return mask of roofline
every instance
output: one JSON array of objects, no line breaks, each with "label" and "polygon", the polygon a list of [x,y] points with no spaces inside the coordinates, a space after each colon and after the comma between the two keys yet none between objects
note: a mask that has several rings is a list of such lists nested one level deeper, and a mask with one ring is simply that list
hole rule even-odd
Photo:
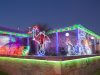
[{"label": "roofline", "polygon": [[14,35],[20,37],[30,37],[30,35],[29,34],[19,33],[6,31],[0,30],[0,34],[1,34]]},{"label": "roofline", "polygon": [[72,30],[79,29],[95,37],[98,39],[100,39],[100,36],[96,34],[92,31],[84,27],[80,24],[75,24],[75,25],[63,28],[52,30],[48,31],[47,34],[50,34],[58,32],[71,31]]}]

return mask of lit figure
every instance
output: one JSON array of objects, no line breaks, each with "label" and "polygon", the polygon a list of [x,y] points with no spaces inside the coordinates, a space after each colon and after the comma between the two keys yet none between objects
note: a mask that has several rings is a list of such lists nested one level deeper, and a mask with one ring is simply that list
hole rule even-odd
[{"label": "lit figure", "polygon": [[73,49],[76,56],[77,55],[81,55],[81,50],[82,52],[81,47],[81,46],[78,42],[74,47]]},{"label": "lit figure", "polygon": [[47,46],[47,45],[50,41],[49,37],[46,35],[45,36],[45,32],[40,32],[39,26],[35,25],[37,26],[33,26],[31,30],[31,27],[28,33],[33,35],[32,36],[33,41],[37,42],[38,45],[37,50],[37,55],[41,56],[44,55],[45,55],[45,50]]},{"label": "lit figure", "polygon": [[46,35],[45,36],[45,32],[41,32],[33,39],[39,44],[40,48],[37,52],[38,55],[45,55],[45,49],[47,46],[47,45],[50,41],[49,37]]},{"label": "lit figure", "polygon": [[[79,44],[79,50],[82,56],[83,55],[87,55],[92,54],[92,51],[89,44],[89,38],[88,40],[86,32],[79,30],[78,38]],[[91,39],[94,39],[94,37],[91,37]]]},{"label": "lit figure", "polygon": [[35,36],[39,33],[39,27],[37,26],[33,26],[32,31],[32,35],[34,41]]},{"label": "lit figure", "polygon": [[35,37],[39,32],[40,30],[39,31],[39,26],[36,25],[36,26],[31,27],[33,28],[29,27],[29,32],[27,33],[32,34],[33,41]]},{"label": "lit figure", "polygon": [[67,54],[68,56],[73,55],[75,55],[75,51],[72,43],[69,36],[71,35],[67,32],[65,35],[66,37],[66,45],[68,54],[67,52]]},{"label": "lit figure", "polygon": [[68,53],[66,54],[69,56],[74,54],[73,47],[73,46],[69,38],[66,38],[66,42],[67,50]]},{"label": "lit figure", "polygon": [[90,55],[88,54],[92,54],[92,50],[90,49],[89,42],[86,38],[84,41],[84,43],[85,49],[87,54]]}]

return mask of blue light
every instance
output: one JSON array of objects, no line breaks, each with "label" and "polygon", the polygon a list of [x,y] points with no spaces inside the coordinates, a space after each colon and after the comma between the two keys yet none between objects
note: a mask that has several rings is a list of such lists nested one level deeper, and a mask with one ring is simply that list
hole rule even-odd
[{"label": "blue light", "polygon": [[59,41],[58,36],[58,32],[56,32],[56,52],[58,56],[59,46],[59,44],[58,39]]}]

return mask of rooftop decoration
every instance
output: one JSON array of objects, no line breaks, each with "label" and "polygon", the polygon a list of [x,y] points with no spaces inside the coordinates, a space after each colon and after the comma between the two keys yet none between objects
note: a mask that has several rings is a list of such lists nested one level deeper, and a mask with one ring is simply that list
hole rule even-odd
[{"label": "rooftop decoration", "polygon": [[31,35],[27,34],[21,33],[12,32],[4,31],[0,30],[0,34],[2,34],[13,35],[21,37],[29,37]]},{"label": "rooftop decoration", "polygon": [[92,31],[84,27],[80,24],[75,24],[75,25],[63,28],[52,30],[48,31],[47,34],[50,34],[58,32],[71,31],[72,30],[79,29],[95,37],[98,39],[100,39],[100,36],[96,34]]}]

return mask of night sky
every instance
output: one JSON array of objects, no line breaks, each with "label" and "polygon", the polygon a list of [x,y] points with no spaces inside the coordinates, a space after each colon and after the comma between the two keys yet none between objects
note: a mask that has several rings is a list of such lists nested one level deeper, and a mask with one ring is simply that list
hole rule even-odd
[{"label": "night sky", "polygon": [[2,26],[15,29],[18,27],[16,26],[20,26],[20,29],[23,30],[27,29],[27,27],[31,26],[33,24],[39,23],[43,24],[47,24],[50,27],[56,28],[57,27],[62,27],[69,26],[75,24],[82,24],[86,27],[94,31],[100,35],[100,0],[0,0],[0,26]]}]

